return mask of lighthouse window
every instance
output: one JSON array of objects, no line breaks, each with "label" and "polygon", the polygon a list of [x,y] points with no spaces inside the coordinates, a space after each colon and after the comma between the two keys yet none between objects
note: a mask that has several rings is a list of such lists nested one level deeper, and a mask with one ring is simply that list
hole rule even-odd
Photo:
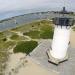
[{"label": "lighthouse window", "polygon": [[64,25],[65,21],[63,18],[60,18],[59,21],[59,25]]},{"label": "lighthouse window", "polygon": [[66,26],[70,26],[74,24],[72,23],[74,23],[72,19],[68,18],[54,18],[53,21],[54,24],[57,25]]},{"label": "lighthouse window", "polygon": [[59,25],[68,26],[69,24],[69,19],[65,18],[60,18],[59,21]]},{"label": "lighthouse window", "polygon": [[69,19],[66,19],[65,24],[65,25],[69,25]]}]

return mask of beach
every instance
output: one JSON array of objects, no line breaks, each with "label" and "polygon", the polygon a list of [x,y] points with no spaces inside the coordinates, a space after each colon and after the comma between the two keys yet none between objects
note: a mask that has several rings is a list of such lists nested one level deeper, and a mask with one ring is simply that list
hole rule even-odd
[{"label": "beach", "polygon": [[42,66],[41,66],[39,62],[35,60],[28,56],[26,58],[26,55],[21,53],[16,53],[18,54],[11,54],[9,58],[8,64],[6,65],[8,65],[6,70],[5,75],[58,75],[58,73],[52,70],[48,70],[46,69]]},{"label": "beach", "polygon": [[71,30],[70,40],[70,44],[72,48],[75,48],[75,31]]}]

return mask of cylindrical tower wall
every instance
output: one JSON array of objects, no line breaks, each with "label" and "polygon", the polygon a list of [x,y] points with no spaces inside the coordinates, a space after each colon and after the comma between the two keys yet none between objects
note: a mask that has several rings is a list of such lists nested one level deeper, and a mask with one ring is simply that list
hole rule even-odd
[{"label": "cylindrical tower wall", "polygon": [[55,58],[59,59],[63,59],[66,55],[68,47],[70,35],[70,32],[71,28],[69,27],[70,28],[66,28],[66,26],[62,26],[62,28],[59,24],[59,26],[56,25],[55,27],[53,39],[52,46],[52,50],[50,50],[51,55]]}]

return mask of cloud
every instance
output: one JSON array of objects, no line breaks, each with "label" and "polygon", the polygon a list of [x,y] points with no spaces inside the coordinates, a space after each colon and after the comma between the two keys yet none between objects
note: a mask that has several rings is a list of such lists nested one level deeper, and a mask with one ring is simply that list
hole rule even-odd
[{"label": "cloud", "polygon": [[75,7],[74,4],[75,6],[75,1],[73,0],[0,0],[0,12],[11,11],[23,9],[31,9],[42,8],[40,7],[45,8],[59,8],[63,6],[65,6],[70,9],[73,9],[74,11]]},{"label": "cloud", "polygon": [[22,9],[31,9],[39,6],[40,5],[41,5],[48,0],[0,0],[0,11],[15,10]]}]

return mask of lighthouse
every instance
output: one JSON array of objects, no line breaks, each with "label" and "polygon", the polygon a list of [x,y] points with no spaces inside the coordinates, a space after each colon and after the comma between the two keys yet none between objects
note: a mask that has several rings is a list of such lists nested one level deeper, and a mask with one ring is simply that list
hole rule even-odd
[{"label": "lighthouse", "polygon": [[58,13],[62,16],[54,17],[53,20],[53,24],[55,25],[53,39],[51,46],[51,49],[48,50],[47,53],[49,59],[47,60],[50,62],[55,63],[53,64],[58,64],[68,59],[68,48],[70,43],[70,39],[71,25],[72,27],[74,23],[74,19],[66,15],[69,15],[69,11],[68,13],[65,9],[65,7],[63,7],[63,10]]}]

